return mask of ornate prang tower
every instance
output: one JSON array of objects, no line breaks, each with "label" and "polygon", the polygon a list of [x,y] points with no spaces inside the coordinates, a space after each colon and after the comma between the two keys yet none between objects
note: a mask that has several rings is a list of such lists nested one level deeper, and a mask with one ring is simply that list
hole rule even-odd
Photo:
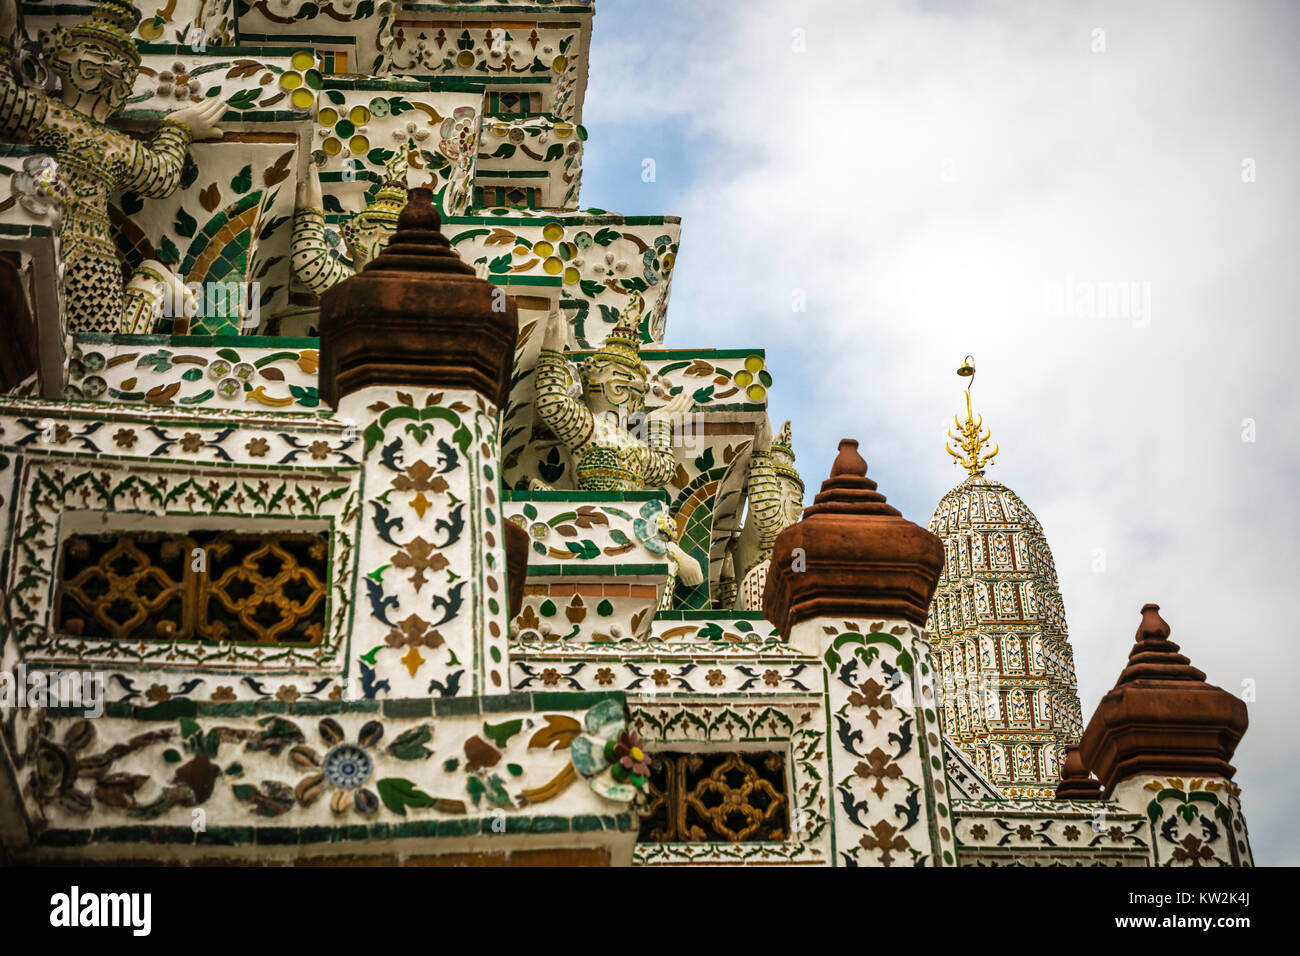
[{"label": "ornate prang tower", "polygon": [[0,342],[0,484],[0,863],[873,867],[1243,865],[1252,859],[1230,758],[1247,724],[1244,703],[1204,682],[1148,607],[1127,667],[1084,734],[1053,561],[1039,523],[1010,490],[983,476],[989,435],[967,404],[952,453],[970,472],[923,529],[888,502],[850,439],[807,510],[790,427],[768,419],[774,379],[756,343],[664,347],[681,220],[579,206],[592,0],[318,0],[284,17],[259,4],[178,0],[141,18],[127,0],[85,6],[0,0],[20,16],[14,51],[0,50]]},{"label": "ornate prang tower", "polygon": [[1050,797],[1055,791],[1066,746],[1077,742],[1082,728],[1073,659],[1053,558],[1039,521],[1012,490],[983,474],[1000,449],[985,452],[991,435],[971,409],[969,389],[975,370],[969,355],[957,373],[967,379],[965,421],[955,418],[957,450],[946,448],[969,476],[940,501],[928,528],[943,540],[946,562],[929,615],[942,682],[943,725],[946,732],[1007,797]]}]

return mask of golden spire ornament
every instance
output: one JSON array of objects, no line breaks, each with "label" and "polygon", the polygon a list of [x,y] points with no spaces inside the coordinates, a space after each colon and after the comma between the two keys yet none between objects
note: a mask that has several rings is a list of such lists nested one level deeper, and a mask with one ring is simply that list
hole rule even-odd
[{"label": "golden spire ornament", "polygon": [[957,433],[948,432],[948,437],[958,444],[961,454],[946,442],[945,449],[954,459],[954,463],[964,466],[971,477],[983,475],[985,465],[992,463],[999,450],[998,445],[994,444],[992,451],[987,454],[980,454],[990,440],[990,431],[983,428],[982,416],[973,416],[970,395],[975,373],[972,356],[968,355],[956,374],[968,379],[965,391],[966,418],[964,423],[954,416]]}]

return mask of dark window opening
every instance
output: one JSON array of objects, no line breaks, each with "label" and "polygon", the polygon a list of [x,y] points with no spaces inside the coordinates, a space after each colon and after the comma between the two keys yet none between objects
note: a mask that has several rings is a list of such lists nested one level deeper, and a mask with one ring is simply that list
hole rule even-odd
[{"label": "dark window opening", "polygon": [[722,753],[656,753],[651,769],[648,808],[643,812],[639,838],[641,842],[781,842],[789,837],[788,800],[784,753],[771,751]]},{"label": "dark window opening", "polygon": [[184,533],[139,532],[71,536],[64,542],[56,603],[58,631],[70,635],[127,641],[178,640],[272,644],[318,644],[323,640],[328,576],[328,534],[252,534],[214,531],[193,531]]}]

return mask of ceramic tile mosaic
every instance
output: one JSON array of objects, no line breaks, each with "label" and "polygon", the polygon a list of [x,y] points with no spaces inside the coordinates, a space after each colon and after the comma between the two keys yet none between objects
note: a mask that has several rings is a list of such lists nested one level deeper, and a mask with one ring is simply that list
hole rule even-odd
[{"label": "ceramic tile mosaic", "polygon": [[[982,421],[956,422],[973,475],[944,497],[930,523],[946,558],[928,624],[836,608],[784,621],[764,596],[800,569],[780,566],[778,543],[803,516],[805,485],[795,466],[795,428],[768,420],[774,378],[761,342],[683,349],[663,347],[683,224],[673,215],[627,216],[582,204],[583,114],[595,6],[588,0],[172,0],[153,9],[99,0],[93,6],[25,2],[12,64],[0,64],[0,253],[11,254],[23,299],[0,312],[32,315],[40,352],[0,404],[0,836],[19,862],[584,864],[662,866],[1214,866],[1252,863],[1238,786],[1214,774],[1130,773],[1103,799],[1052,800],[1064,748],[1083,732],[1064,608],[1043,527],[1013,492],[982,476]],[[496,313],[515,303],[519,334],[500,343],[499,391],[436,361],[402,365],[379,336],[350,347],[319,331],[340,282],[363,288],[396,231],[416,188],[429,188],[444,239]],[[3,694],[20,672],[59,690],[31,707]],[[509,580],[508,521],[527,533],[525,580]],[[395,295],[344,320],[382,326]],[[430,228],[403,234],[425,252],[437,244]],[[101,682],[98,698],[70,695],[86,677]]]}]

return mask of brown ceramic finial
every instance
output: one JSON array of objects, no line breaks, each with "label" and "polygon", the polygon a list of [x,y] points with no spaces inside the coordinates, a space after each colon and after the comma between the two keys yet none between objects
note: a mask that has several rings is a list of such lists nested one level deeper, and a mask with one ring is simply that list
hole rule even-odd
[{"label": "brown ceramic finial", "polygon": [[937,536],[908,521],[878,492],[876,482],[866,477],[867,465],[857,450],[859,442],[847,438],[839,443],[839,452],[828,479],[800,521],[782,531],[775,544],[764,596],[764,613],[788,639],[791,628],[801,621],[820,616],[867,617],[905,620],[923,626],[943,562],[943,548]]},{"label": "brown ceramic finial", "polygon": [[832,466],[829,478],[823,483],[820,493],[814,498],[814,504],[805,511],[805,516],[822,513],[849,514],[871,514],[901,517],[901,512],[886,503],[886,497],[877,491],[877,483],[866,476],[869,467],[858,451],[859,441],[852,439],[842,439],[839,444],[837,456]]},{"label": "brown ceramic finial", "polygon": [[474,268],[462,261],[440,230],[440,217],[427,187],[411,189],[396,230],[385,249],[359,274],[337,284],[320,297],[320,393],[323,401],[336,408],[341,397],[370,386],[461,388],[475,391],[501,408],[507,400],[518,329],[517,307],[512,297],[475,275]]},{"label": "brown ceramic finial", "polygon": [[440,231],[441,227],[440,215],[433,203],[433,192],[427,187],[415,187],[408,190],[408,202],[399,215],[397,225],[398,231],[414,229]]},{"label": "brown ceramic finial", "polygon": [[1131,650],[1128,664],[1117,682],[1117,686],[1142,678],[1181,681],[1204,681],[1206,674],[1191,665],[1189,659],[1180,652],[1179,645],[1170,640],[1170,627],[1159,614],[1159,605],[1148,603],[1141,609],[1141,621],[1137,630],[1134,645]]},{"label": "brown ceramic finial", "polygon": [[1060,782],[1055,793],[1055,800],[1096,800],[1101,798],[1101,784],[1090,775],[1083,762],[1078,744],[1068,746],[1062,768]]},{"label": "brown ceramic finial", "polygon": [[1171,632],[1169,626],[1159,614],[1160,607],[1152,602],[1143,606],[1141,610],[1141,620],[1137,632],[1137,639],[1140,641],[1149,636],[1156,639],[1168,638]]},{"label": "brown ceramic finial", "polygon": [[407,204],[399,214],[396,230],[380,254],[367,265],[364,272],[414,272],[474,276],[474,269],[460,259],[440,230],[442,219],[432,201],[432,192],[426,187],[416,187],[409,191]]},{"label": "brown ceramic finial", "polygon": [[1231,778],[1236,771],[1229,762],[1248,725],[1247,705],[1235,695],[1205,682],[1205,673],[1192,666],[1177,644],[1169,640],[1170,630],[1155,604],[1146,604],[1127,665],[1112,690],[1102,698],[1079,744],[1083,764],[1097,776],[1107,797],[1120,781],[1137,775],[1208,776]]},{"label": "brown ceramic finial", "polygon": [[865,476],[867,472],[867,463],[858,452],[859,442],[853,439],[842,439],[838,446],[838,454],[832,466],[830,474],[831,478],[847,475]]}]

